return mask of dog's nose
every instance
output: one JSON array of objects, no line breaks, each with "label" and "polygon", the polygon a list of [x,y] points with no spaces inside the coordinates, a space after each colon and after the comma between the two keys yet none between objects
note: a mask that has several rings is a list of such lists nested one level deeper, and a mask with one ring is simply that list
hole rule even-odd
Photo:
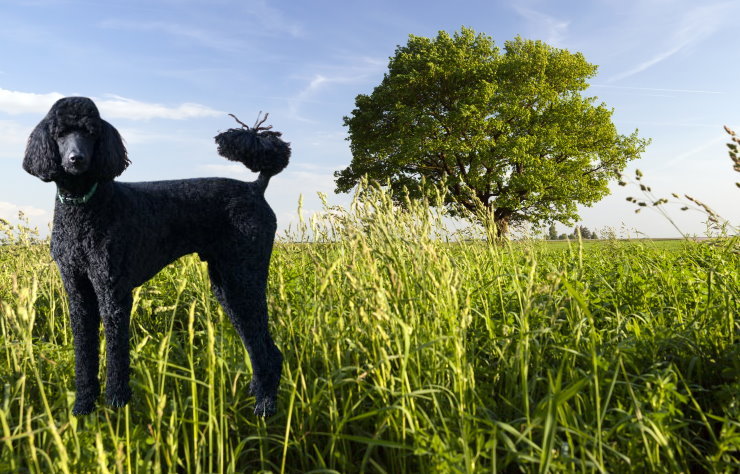
[{"label": "dog's nose", "polygon": [[84,155],[80,154],[71,154],[69,157],[70,164],[71,163],[75,163],[79,162],[84,161]]}]

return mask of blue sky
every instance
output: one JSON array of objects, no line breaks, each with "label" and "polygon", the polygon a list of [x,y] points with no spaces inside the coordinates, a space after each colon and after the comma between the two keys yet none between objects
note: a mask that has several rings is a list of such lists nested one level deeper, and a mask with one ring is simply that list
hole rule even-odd
[{"label": "blue sky", "polygon": [[[57,97],[82,94],[96,100],[103,116],[120,130],[127,143],[132,164],[120,180],[138,181],[222,175],[250,181],[254,177],[242,167],[218,156],[212,136],[235,125],[227,112],[251,124],[260,110],[270,112],[270,121],[293,146],[290,166],[272,180],[267,195],[283,228],[295,220],[299,195],[303,193],[305,213],[321,209],[316,192],[327,193],[330,204],[348,204],[349,195],[334,195],[333,171],[346,167],[351,159],[342,117],[351,113],[356,94],[369,93],[380,82],[397,45],[405,45],[409,34],[434,37],[439,30],[455,31],[464,25],[491,36],[499,46],[518,35],[582,53],[600,69],[587,92],[615,109],[613,119],[622,134],[639,128],[641,136],[654,139],[643,157],[628,169],[641,168],[649,185],[662,197],[674,192],[687,193],[704,201],[736,224],[740,221],[739,193],[726,151],[723,124],[740,130],[740,1],[639,0],[545,1],[357,1],[165,0],[90,1],[76,0],[1,0],[0,5],[0,217],[12,220],[21,209],[42,229],[51,219],[55,189],[22,171],[21,162],[27,136]],[[613,185],[614,194],[582,212],[582,223],[592,229],[623,226],[656,238],[678,235],[668,222],[653,212],[635,213],[625,197],[636,192]],[[703,233],[702,215],[670,211],[684,232]]]}]

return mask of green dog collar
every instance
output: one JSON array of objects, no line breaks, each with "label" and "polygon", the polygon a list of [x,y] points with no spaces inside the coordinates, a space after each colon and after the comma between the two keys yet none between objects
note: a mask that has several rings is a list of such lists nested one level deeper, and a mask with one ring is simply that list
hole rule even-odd
[{"label": "green dog collar", "polygon": [[82,205],[88,202],[92,197],[97,189],[98,184],[96,181],[91,188],[84,196],[80,197],[72,197],[64,196],[57,191],[57,196],[60,202],[64,204]]}]

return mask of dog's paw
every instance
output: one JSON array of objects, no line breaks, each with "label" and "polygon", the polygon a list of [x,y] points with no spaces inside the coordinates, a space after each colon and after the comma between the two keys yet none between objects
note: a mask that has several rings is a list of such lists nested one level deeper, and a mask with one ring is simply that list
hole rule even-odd
[{"label": "dog's paw", "polygon": [[106,395],[107,403],[111,406],[116,408],[120,408],[126,405],[130,401],[131,397],[131,390],[127,387],[115,390],[107,390]]},{"label": "dog's paw", "polygon": [[267,389],[258,378],[253,378],[250,383],[249,388],[250,394],[256,398],[256,402],[254,410],[255,415],[263,417],[269,417],[275,414],[277,410],[277,388]]},{"label": "dog's paw", "polygon": [[261,417],[266,418],[272,416],[276,413],[276,399],[271,397],[266,397],[257,400],[254,410],[254,414]]}]

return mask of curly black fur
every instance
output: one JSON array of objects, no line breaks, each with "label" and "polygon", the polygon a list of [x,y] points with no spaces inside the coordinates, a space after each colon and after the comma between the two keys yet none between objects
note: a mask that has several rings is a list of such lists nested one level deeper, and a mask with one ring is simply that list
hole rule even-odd
[{"label": "curly black fur", "polygon": [[[228,158],[239,161],[260,172],[260,178],[252,183],[220,178],[212,178],[134,183],[113,181],[129,164],[125,147],[118,132],[101,118],[93,102],[88,98],[72,97],[59,100],[31,133],[23,162],[23,169],[45,181],[55,181],[60,198],[56,200],[51,245],[52,255],[58,266],[68,295],[75,348],[77,395],[73,411],[77,415],[92,412],[100,390],[98,378],[99,356],[98,330],[102,319],[107,347],[107,401],[114,406],[124,406],[132,396],[129,386],[129,323],[133,289],[148,280],[167,264],[185,254],[196,253],[207,263],[213,291],[245,345],[251,359],[254,372],[250,388],[256,399],[255,413],[264,417],[274,413],[283,357],[268,333],[266,298],[267,275],[277,220],[264,198],[264,190],[270,176],[285,168],[290,150],[275,132],[252,134],[249,139],[225,140]],[[81,156],[61,156],[60,147],[68,155],[72,149]],[[77,158],[86,165],[69,167]],[[87,149],[93,150],[91,158],[83,155]],[[278,164],[271,164],[271,155]]]},{"label": "curly black fur", "polygon": [[215,137],[218,148],[218,153],[229,160],[241,162],[254,172],[264,172],[270,175],[277,174],[287,166],[290,155],[289,144],[280,139],[282,133],[270,131],[260,131],[256,129],[238,129],[234,128],[221,133]]}]

